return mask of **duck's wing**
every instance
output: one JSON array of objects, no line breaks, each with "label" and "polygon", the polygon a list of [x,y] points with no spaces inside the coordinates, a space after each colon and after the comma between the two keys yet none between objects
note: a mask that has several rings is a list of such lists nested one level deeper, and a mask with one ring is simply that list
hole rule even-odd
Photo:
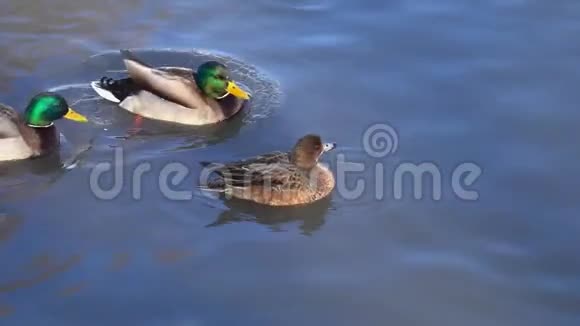
[{"label": "duck's wing", "polygon": [[188,79],[192,79],[195,73],[192,69],[183,67],[171,67],[167,66],[169,67],[159,67],[158,69],[165,72]]},{"label": "duck's wing", "polygon": [[276,151],[242,160],[225,163],[227,164],[205,161],[200,162],[203,168],[207,168],[206,172],[209,172],[205,175],[210,175],[215,172],[221,177],[209,184],[215,188],[223,188],[225,179],[224,175],[228,176],[233,180],[227,180],[230,181],[236,180],[236,184],[240,185],[244,178],[252,178],[253,172],[248,173],[248,171],[266,171],[266,167],[273,165],[286,164],[290,163],[288,152]]},{"label": "duck's wing", "polygon": [[20,120],[18,113],[14,109],[10,107],[0,103],[0,139],[16,137],[20,136],[19,126]]},{"label": "duck's wing", "polygon": [[242,160],[237,162],[237,164],[249,164],[253,163],[272,164],[281,163],[283,164],[290,163],[289,152],[274,151],[276,152],[272,152],[254,157],[249,159]]},{"label": "duck's wing", "polygon": [[122,57],[130,78],[137,84],[144,89],[160,97],[189,108],[198,108],[207,106],[206,100],[197,87],[192,74],[188,74],[185,69],[181,70],[178,74],[176,68],[164,69],[154,68],[138,59],[133,53],[128,50],[121,50]]},{"label": "duck's wing", "polygon": [[252,186],[266,187],[271,187],[278,190],[283,189],[292,189],[304,183],[306,175],[293,164],[275,163],[277,164],[251,163],[250,164],[234,166],[226,165],[216,171],[220,176],[224,187],[245,188]]},{"label": "duck's wing", "polygon": [[239,167],[252,164],[263,164],[286,163],[290,163],[289,152],[276,151],[260,155],[250,158],[237,161],[230,162],[226,164],[222,164],[213,162],[205,161],[199,162],[203,167],[214,166],[226,166],[232,167],[237,166]]}]

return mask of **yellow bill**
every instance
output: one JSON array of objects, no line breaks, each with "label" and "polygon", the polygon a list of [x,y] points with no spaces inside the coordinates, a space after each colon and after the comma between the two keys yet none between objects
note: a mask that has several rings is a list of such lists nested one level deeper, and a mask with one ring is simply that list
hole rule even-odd
[{"label": "yellow bill", "polygon": [[78,113],[71,108],[69,108],[68,111],[64,117],[66,119],[72,120],[73,121],[86,123],[89,120],[84,116]]},{"label": "yellow bill", "polygon": [[250,97],[250,95],[236,85],[235,82],[231,81],[229,81],[227,85],[227,92],[241,99],[248,100]]}]

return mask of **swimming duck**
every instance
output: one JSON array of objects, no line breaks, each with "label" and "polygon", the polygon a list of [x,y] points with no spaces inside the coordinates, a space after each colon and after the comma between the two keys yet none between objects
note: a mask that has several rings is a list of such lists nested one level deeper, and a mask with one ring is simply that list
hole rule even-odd
[{"label": "swimming duck", "polygon": [[273,206],[287,206],[311,203],[328,196],[335,186],[335,178],[329,169],[318,162],[322,154],[335,148],[337,144],[331,143],[323,144],[319,136],[310,134],[303,137],[298,141],[290,152],[274,152],[240,161],[223,164],[206,162],[201,164],[209,169],[205,172],[214,173],[218,176],[210,180],[205,185],[201,185],[203,189],[222,192],[233,197]]},{"label": "swimming duck", "polygon": [[65,99],[61,96],[55,93],[46,92],[38,94],[31,99],[22,117],[12,108],[0,103],[0,161],[8,161],[26,159],[35,157],[50,153],[56,149],[59,145],[60,138],[54,125],[54,121],[63,118],[79,122],[87,122],[86,118],[69,107]]},{"label": "swimming duck", "polygon": [[230,118],[240,111],[250,95],[240,88],[236,84],[230,77],[226,66],[216,61],[204,62],[194,73],[191,69],[178,67],[154,68],[142,62],[131,52],[127,50],[121,50],[122,55],[129,77],[124,79],[116,80],[104,77],[99,81],[95,81],[91,83],[92,88],[103,98],[116,103],[122,108],[133,113],[147,118],[189,125],[204,125],[216,123]]}]

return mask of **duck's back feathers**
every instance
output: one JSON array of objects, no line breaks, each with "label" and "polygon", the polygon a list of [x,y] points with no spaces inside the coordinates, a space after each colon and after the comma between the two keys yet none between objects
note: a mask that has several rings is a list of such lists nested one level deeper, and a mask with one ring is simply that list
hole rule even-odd
[{"label": "duck's back feathers", "polygon": [[[191,69],[183,67],[160,67],[159,70],[187,79],[191,79],[193,81],[195,77],[195,72]],[[196,88],[197,90],[197,86],[196,84]]]},{"label": "duck's back feathers", "polygon": [[[91,87],[98,95],[107,100],[116,103],[120,103],[128,97],[132,95],[137,95],[140,91],[145,89],[141,85],[137,83],[131,78],[125,78],[116,80],[112,78],[104,77],[99,81],[95,81],[91,82]],[[161,71],[187,79],[191,79],[194,73],[191,69],[178,67],[163,67],[158,69]]]},{"label": "duck's back feathers", "polygon": [[52,151],[59,146],[59,138],[55,127],[51,126],[44,128],[33,128],[26,125],[20,118],[17,112],[13,109],[7,106],[0,104],[0,161],[19,160],[42,155]]},{"label": "duck's back feathers", "polygon": [[[264,168],[270,165],[286,164],[290,163],[288,152],[275,151],[269,153],[238,161],[223,164],[205,161],[199,163],[210,172],[214,172],[220,176],[210,181],[207,186],[215,190],[220,189],[225,190],[224,188],[226,184],[232,184],[240,187],[244,186],[244,182],[243,178],[251,178],[255,177],[254,183],[259,183],[264,178],[258,175],[267,170]],[[275,183],[279,183],[277,180],[271,180]]]},{"label": "duck's back feathers", "polygon": [[[214,165],[213,171],[219,175],[221,180],[217,185],[224,185],[235,187],[263,186],[270,185],[275,186],[287,184],[289,180],[295,177],[301,177],[302,174],[295,165],[280,163],[273,164],[261,163],[250,163],[235,165],[230,164],[222,165]],[[211,182],[209,187],[212,187]]]},{"label": "duck's back feathers", "polygon": [[207,105],[205,98],[201,95],[191,73],[188,77],[185,73],[176,74],[171,71],[153,68],[137,59],[130,51],[122,50],[123,59],[129,75],[132,80],[142,88],[167,100],[189,108],[195,109]]},{"label": "duck's back feathers", "polygon": [[[237,166],[242,166],[252,164],[257,164],[261,163],[263,164],[286,163],[290,162],[289,156],[289,152],[275,151],[266,154],[260,155],[250,158],[237,161],[231,162],[227,164],[228,167]],[[209,167],[212,165],[216,166],[216,163],[207,161],[203,161],[199,163],[204,167]],[[227,166],[225,165],[219,165],[222,166]]]},{"label": "duck's back feathers", "polygon": [[[158,120],[176,122],[189,125],[202,125],[215,123],[216,115],[211,111],[206,110],[192,109],[170,101],[168,101],[147,90],[140,90],[133,96],[129,96],[120,103],[119,106],[132,113],[148,118]],[[220,116],[220,120],[223,120],[223,116]]]},{"label": "duck's back feathers", "polygon": [[18,114],[15,110],[10,107],[0,104],[0,161],[5,161],[25,159],[34,155],[34,153],[22,136],[20,124],[21,124]]},{"label": "duck's back feathers", "polygon": [[133,54],[134,53],[127,49],[120,49],[120,53],[124,61],[125,60],[129,60],[133,62],[137,63],[143,66],[150,67],[152,67],[151,66],[143,61]]},{"label": "duck's back feathers", "polygon": [[12,108],[7,106],[0,103],[0,139],[14,137],[19,136],[19,117],[17,112]]}]

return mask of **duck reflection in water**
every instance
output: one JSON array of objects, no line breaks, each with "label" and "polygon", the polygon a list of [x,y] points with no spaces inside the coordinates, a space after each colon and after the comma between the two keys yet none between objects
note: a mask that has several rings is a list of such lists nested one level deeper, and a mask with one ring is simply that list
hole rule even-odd
[{"label": "duck reflection in water", "polygon": [[22,223],[22,218],[17,216],[0,213],[0,244],[6,241],[12,237],[20,227]]},{"label": "duck reflection in water", "polygon": [[218,219],[205,227],[217,227],[238,222],[253,222],[259,224],[268,226],[274,232],[281,232],[288,231],[286,226],[293,223],[300,223],[299,228],[303,235],[311,235],[318,230],[324,225],[326,216],[331,207],[331,195],[314,203],[301,206],[275,207],[260,204],[238,199],[233,199],[223,202],[229,209],[219,214]]},{"label": "duck reflection in water", "polygon": [[64,166],[59,152],[55,152],[38,158],[26,160],[2,162],[0,164],[0,177],[9,176],[15,176],[27,174],[40,175],[49,175],[59,170]]},{"label": "duck reflection in water", "polygon": [[47,188],[59,179],[67,170],[69,163],[63,162],[59,151],[41,157],[27,160],[8,162],[0,162],[0,200],[17,199],[21,197],[26,198],[32,194]]}]

